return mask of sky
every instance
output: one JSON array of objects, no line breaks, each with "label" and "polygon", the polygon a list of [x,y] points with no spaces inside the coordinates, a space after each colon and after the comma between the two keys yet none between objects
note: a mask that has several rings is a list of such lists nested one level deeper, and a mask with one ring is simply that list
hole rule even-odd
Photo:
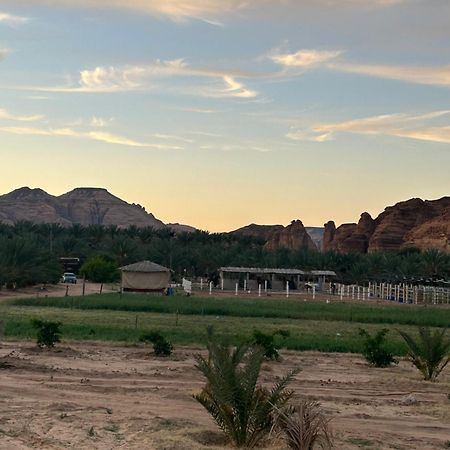
[{"label": "sky", "polygon": [[0,195],[22,186],[39,187],[56,196],[77,187],[103,187],[129,203],[139,203],[164,222],[180,222],[211,231],[228,231],[250,223],[285,224],[300,218],[306,226],[321,226],[330,219],[338,224],[357,221],[363,210],[377,216],[386,206],[414,197],[432,200],[450,194],[450,1],[444,0],[14,0],[0,0]]}]

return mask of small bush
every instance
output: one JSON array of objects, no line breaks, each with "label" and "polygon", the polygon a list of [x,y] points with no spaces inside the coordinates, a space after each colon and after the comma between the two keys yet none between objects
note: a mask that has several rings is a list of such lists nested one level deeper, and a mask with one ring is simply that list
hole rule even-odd
[{"label": "small bush", "polygon": [[31,322],[33,327],[37,329],[37,345],[42,348],[42,347],[53,348],[56,343],[60,342],[60,337],[62,333],[60,329],[62,323],[58,322],[48,321],[37,319],[33,319]]},{"label": "small bush", "polygon": [[385,329],[379,330],[373,337],[364,329],[360,329],[359,332],[360,336],[364,339],[363,346],[363,351],[362,353],[367,362],[376,367],[387,367],[394,363],[399,362],[393,358],[392,353],[385,349],[386,336],[389,330]]},{"label": "small bush", "polygon": [[329,425],[330,420],[326,418],[319,403],[311,401],[300,401],[294,406],[289,406],[279,411],[275,424],[275,428],[283,437],[289,449],[294,450],[311,450],[319,447],[324,450],[328,450],[333,448],[333,437]]},{"label": "small bush", "polygon": [[278,350],[280,347],[279,343],[276,342],[276,336],[279,335],[284,339],[290,335],[289,331],[285,330],[278,330],[271,334],[265,334],[258,330],[254,330],[252,344],[258,346],[262,347],[264,351],[264,357],[268,359],[275,360],[279,359],[279,355]]},{"label": "small bush", "polygon": [[162,335],[157,331],[152,331],[141,335],[140,339],[141,342],[149,342],[153,344],[153,349],[156,356],[171,356],[173,349],[173,345]]}]

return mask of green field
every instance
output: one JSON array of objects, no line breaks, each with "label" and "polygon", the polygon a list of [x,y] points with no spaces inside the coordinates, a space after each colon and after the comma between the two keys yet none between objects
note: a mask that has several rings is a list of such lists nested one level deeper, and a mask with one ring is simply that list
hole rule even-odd
[{"label": "green field", "polygon": [[388,305],[315,302],[291,299],[255,299],[200,297],[167,297],[105,294],[84,297],[33,299],[24,299],[2,302],[0,307],[3,335],[7,338],[34,338],[35,333],[29,321],[36,317],[62,321],[63,339],[86,340],[102,340],[135,343],[144,331],[158,329],[176,344],[204,344],[206,340],[206,327],[213,324],[217,334],[230,343],[236,343],[241,340],[249,339],[255,329],[271,332],[281,329],[290,331],[290,336],[281,343],[286,349],[349,352],[361,352],[361,343],[357,332],[361,326],[372,332],[384,327],[392,331],[388,335],[390,350],[400,356],[407,350],[395,329],[402,329],[415,333],[418,326],[447,327],[450,323],[450,309],[407,305]]}]

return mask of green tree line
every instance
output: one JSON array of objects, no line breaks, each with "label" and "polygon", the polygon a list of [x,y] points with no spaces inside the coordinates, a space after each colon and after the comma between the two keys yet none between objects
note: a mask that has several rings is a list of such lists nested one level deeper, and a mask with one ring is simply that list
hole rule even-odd
[{"label": "green tree line", "polygon": [[284,249],[270,251],[264,250],[264,240],[227,233],[211,233],[204,231],[176,234],[168,229],[139,228],[134,225],[124,229],[113,226],[83,226],[76,224],[70,227],[65,227],[55,224],[36,224],[20,220],[14,225],[0,224],[0,285],[20,286],[57,281],[61,275],[60,257],[78,257],[84,262],[96,256],[118,267],[141,260],[148,259],[172,269],[176,276],[213,276],[220,266],[282,267],[295,267],[305,270],[324,269],[337,271],[339,281],[347,283],[364,283],[372,280],[392,282],[398,281],[419,282],[434,280],[448,280],[450,276],[450,255],[436,250],[421,252],[415,248],[398,252],[365,254],[345,254],[303,250],[295,251]]}]

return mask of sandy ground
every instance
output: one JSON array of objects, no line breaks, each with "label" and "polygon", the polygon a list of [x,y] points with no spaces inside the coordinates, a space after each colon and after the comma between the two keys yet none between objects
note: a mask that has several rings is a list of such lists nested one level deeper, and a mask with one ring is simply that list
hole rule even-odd
[{"label": "sandy ground", "polygon": [[[79,280],[79,282],[75,284],[68,284],[60,283],[56,285],[42,285],[24,288],[20,288],[16,290],[5,290],[7,289],[0,290],[0,301],[5,300],[19,298],[28,298],[32,297],[36,298],[53,297],[62,297],[66,295],[73,296],[82,296],[83,284],[82,280]],[[95,294],[100,292],[101,284],[99,283],[86,282],[85,287],[85,295]],[[102,289],[102,293],[117,292],[119,288],[118,285],[104,284]]]},{"label": "sandy ground", "polygon": [[[192,397],[192,393],[200,390],[203,384],[202,377],[194,367],[194,354],[201,351],[194,348],[177,349],[170,359],[157,358],[149,354],[149,349],[141,346],[122,346],[100,343],[65,343],[51,351],[41,351],[29,342],[7,342],[0,345],[0,449],[121,449],[198,450],[227,448],[222,436],[201,406]],[[283,361],[265,363],[261,379],[262,383],[271,383],[290,368],[298,367],[302,369],[292,385],[297,394],[320,401],[332,422],[337,449],[444,449],[450,436],[450,369],[444,373],[439,383],[422,382],[417,372],[405,361],[390,369],[373,369],[357,355],[283,352]],[[283,443],[274,439],[263,448],[284,449]],[[415,400],[412,405],[406,400],[411,394]]]}]

